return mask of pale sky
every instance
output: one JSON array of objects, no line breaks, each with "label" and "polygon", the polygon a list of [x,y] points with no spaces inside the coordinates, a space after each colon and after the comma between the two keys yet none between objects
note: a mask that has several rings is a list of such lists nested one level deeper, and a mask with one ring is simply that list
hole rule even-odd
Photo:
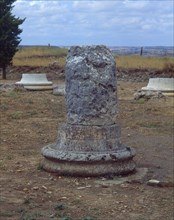
[{"label": "pale sky", "polygon": [[24,30],[20,36],[22,40],[21,44],[24,45],[50,45],[62,46],[83,45],[92,45],[103,44],[109,46],[174,46],[174,0],[94,0],[81,0],[77,1],[71,0],[45,0],[41,1],[23,0],[17,0],[12,12],[16,17],[27,18],[20,27]]}]

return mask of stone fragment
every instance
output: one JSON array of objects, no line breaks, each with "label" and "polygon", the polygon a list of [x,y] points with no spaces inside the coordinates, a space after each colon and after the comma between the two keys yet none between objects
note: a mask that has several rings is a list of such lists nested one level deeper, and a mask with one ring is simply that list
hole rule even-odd
[{"label": "stone fragment", "polygon": [[41,150],[44,157],[42,164],[43,169],[51,172],[55,172],[61,175],[84,176],[92,176],[115,175],[126,174],[135,171],[135,162],[132,160],[135,155],[135,150],[122,144],[120,141],[121,131],[117,121],[117,113],[118,109],[117,104],[116,66],[114,56],[107,47],[100,45],[97,46],[71,47],[68,54],[65,70],[65,95],[67,118],[66,122],[59,128],[58,136],[55,143],[47,145]]},{"label": "stone fragment", "polygon": [[61,84],[63,85],[59,85],[53,88],[53,95],[60,96],[64,96],[65,94],[65,85]]},{"label": "stone fragment", "polygon": [[148,91],[140,91],[142,90],[135,92],[134,95],[134,100],[138,100],[142,98],[147,101],[150,99],[158,99],[165,98],[165,95],[160,91],[152,91],[146,90]]},{"label": "stone fragment", "polygon": [[34,189],[32,190],[38,190],[40,188],[36,186],[32,188]]},{"label": "stone fragment", "polygon": [[174,183],[170,181],[160,181],[155,179],[151,179],[147,181],[147,185],[153,186],[166,187],[174,187]]}]

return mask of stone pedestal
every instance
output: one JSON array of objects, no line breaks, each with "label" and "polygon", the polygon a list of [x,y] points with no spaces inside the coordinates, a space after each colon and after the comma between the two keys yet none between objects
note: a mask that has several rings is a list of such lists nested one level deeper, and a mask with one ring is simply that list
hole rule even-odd
[{"label": "stone pedestal", "polygon": [[142,88],[141,90],[144,91],[160,91],[165,95],[170,96],[174,96],[174,78],[150,78],[147,86]]},{"label": "stone pedestal", "polygon": [[53,88],[53,83],[50,81],[48,81],[45,73],[38,73],[40,74],[34,73],[25,73],[21,75],[23,76],[22,77],[21,81],[14,83],[17,85],[23,85],[24,87],[25,88],[29,90],[52,90]]},{"label": "stone pedestal", "polygon": [[91,46],[79,47],[72,47],[69,51],[65,70],[66,82],[66,98],[67,120],[59,129],[57,141],[54,143],[46,146],[42,149],[42,153],[45,158],[42,163],[44,169],[51,172],[56,172],[61,175],[86,176],[119,175],[129,173],[135,170],[135,165],[133,158],[135,155],[135,151],[129,147],[123,145],[120,141],[120,132],[121,130],[117,122],[117,103],[116,70],[115,59],[109,49],[104,46]]}]

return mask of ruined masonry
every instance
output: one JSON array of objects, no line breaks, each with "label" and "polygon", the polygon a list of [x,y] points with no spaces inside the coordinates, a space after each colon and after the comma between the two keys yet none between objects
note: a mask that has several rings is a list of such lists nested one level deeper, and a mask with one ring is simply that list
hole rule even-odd
[{"label": "ruined masonry", "polygon": [[135,170],[135,162],[132,160],[135,155],[135,150],[120,143],[120,128],[117,122],[117,103],[116,70],[115,59],[110,51],[107,47],[98,45],[99,46],[85,46],[81,47],[77,46],[70,48],[67,58],[65,73],[66,80],[65,84],[66,88],[66,102],[67,118],[66,122],[59,128],[58,137],[55,143],[47,145],[41,150],[44,157],[42,164],[43,168],[47,171],[56,172],[60,175],[83,176],[100,176],[112,174],[113,175],[127,174]]}]

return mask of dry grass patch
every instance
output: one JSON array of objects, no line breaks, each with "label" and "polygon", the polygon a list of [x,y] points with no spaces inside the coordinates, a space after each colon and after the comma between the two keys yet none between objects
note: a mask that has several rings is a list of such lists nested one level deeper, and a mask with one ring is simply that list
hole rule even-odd
[{"label": "dry grass patch", "polygon": [[66,56],[67,54],[67,49],[63,48],[56,47],[42,46],[35,46],[31,47],[28,47],[20,48],[16,54],[15,57],[16,58],[30,57],[37,56],[57,56],[55,57],[60,56],[58,57]]},{"label": "dry grass patch", "polygon": [[117,66],[118,68],[131,69],[136,69],[134,68],[141,69],[157,69],[161,70],[165,69],[165,71],[170,69],[170,70],[174,68],[174,58],[168,57],[152,57],[134,56],[119,56],[117,57],[116,58]]},{"label": "dry grass patch", "polygon": [[[64,48],[62,48],[51,46],[52,47],[46,46],[35,46],[31,47],[24,47],[19,49],[19,50],[15,55],[13,61],[13,65],[16,66],[35,66],[33,67],[41,66],[45,67],[50,65],[54,63],[60,67],[64,67],[68,50]],[[164,70],[164,72],[170,72],[174,71],[174,58],[170,57],[147,57],[134,55],[130,55],[128,56],[116,56],[116,60],[117,66],[118,68],[129,69],[149,69]]]},{"label": "dry grass patch", "polygon": [[65,64],[66,57],[67,53],[67,49],[63,48],[54,47],[42,46],[44,47],[38,46],[40,47],[26,47],[19,49],[19,50],[15,55],[13,59],[13,65],[16,66],[35,66],[33,67],[41,66],[45,67],[50,65],[54,63],[60,67],[63,67]]}]

